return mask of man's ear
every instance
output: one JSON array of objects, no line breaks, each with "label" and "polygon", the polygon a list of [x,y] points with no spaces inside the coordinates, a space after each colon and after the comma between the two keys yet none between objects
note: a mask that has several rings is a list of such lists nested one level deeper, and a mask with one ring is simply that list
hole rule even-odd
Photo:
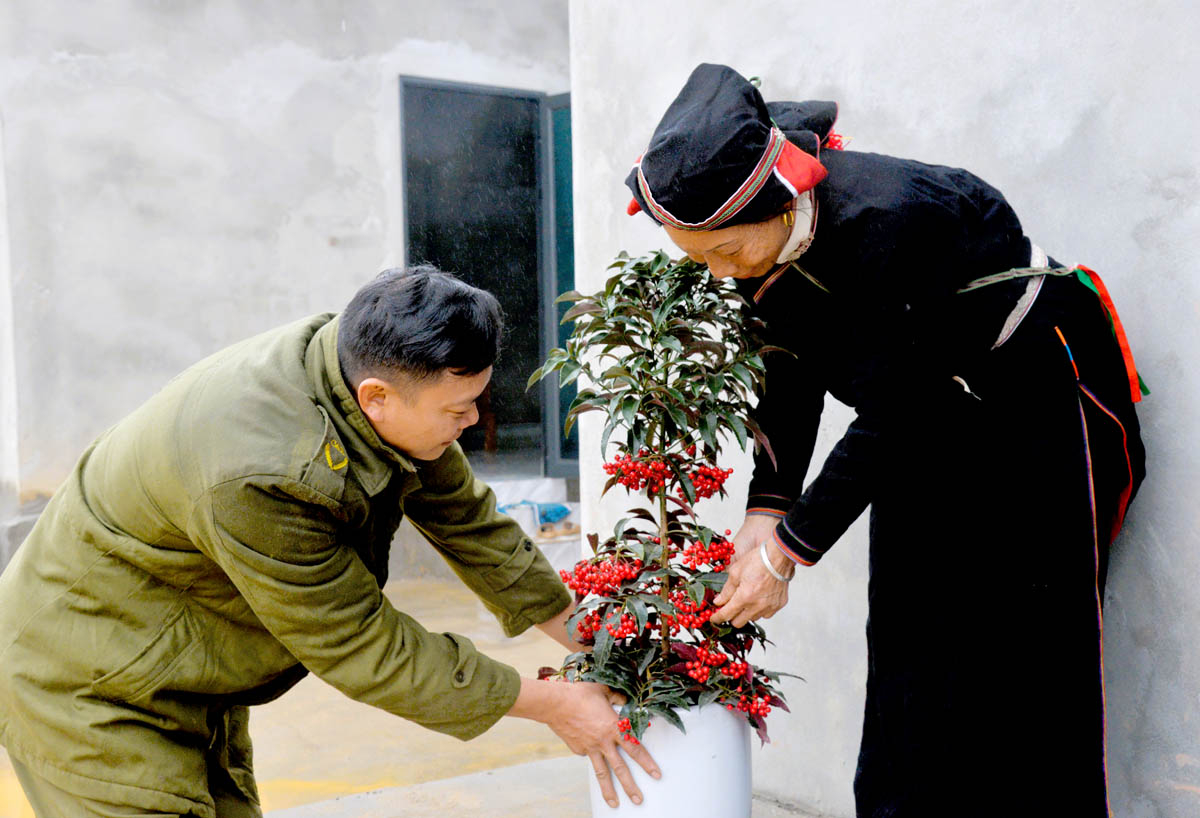
[{"label": "man's ear", "polygon": [[387,401],[395,397],[391,389],[386,382],[378,378],[369,377],[361,381],[356,390],[356,397],[360,408],[366,417],[375,424],[384,419]]}]

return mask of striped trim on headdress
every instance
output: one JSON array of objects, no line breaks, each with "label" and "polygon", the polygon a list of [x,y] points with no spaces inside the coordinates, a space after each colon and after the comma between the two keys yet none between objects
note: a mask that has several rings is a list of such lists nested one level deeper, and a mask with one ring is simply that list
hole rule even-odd
[{"label": "striped trim on headdress", "polygon": [[698,231],[714,229],[731,218],[760,192],[774,171],[781,155],[788,143],[779,128],[772,127],[766,147],[760,160],[743,184],[739,187],[713,215],[701,222],[689,223],[678,219],[656,202],[643,173],[641,159],[637,166],[637,178],[639,189],[653,216],[662,223],[681,230]]}]

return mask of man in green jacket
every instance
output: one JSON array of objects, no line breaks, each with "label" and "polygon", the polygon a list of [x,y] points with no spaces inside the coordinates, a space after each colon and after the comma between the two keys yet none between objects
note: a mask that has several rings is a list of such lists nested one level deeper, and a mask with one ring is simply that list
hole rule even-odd
[{"label": "man in green jacket", "polygon": [[[611,692],[602,686],[532,680],[478,652],[463,636],[430,633],[383,597],[390,541],[403,516],[408,517],[513,636],[534,624],[574,650],[565,626],[572,599],[544,557],[512,520],[497,513],[491,489],[474,478],[456,438],[479,418],[474,403],[486,386],[499,348],[501,313],[493,296],[430,268],[385,272],[360,290],[341,315],[318,315],[243,341],[195,365],[91,444],[0,578],[0,734],[38,818],[145,814],[226,818],[261,815],[250,762],[247,706],[275,699],[310,671],[351,697],[466,741],[507,715],[544,721],[576,752],[589,755],[610,804],[617,802],[613,774],[634,801],[640,796],[621,757]],[[623,748],[654,776],[658,772],[644,748]]]}]

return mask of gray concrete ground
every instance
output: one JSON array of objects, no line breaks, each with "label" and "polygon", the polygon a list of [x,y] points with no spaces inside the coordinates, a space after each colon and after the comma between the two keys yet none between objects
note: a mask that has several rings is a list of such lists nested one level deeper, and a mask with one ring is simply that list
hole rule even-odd
[{"label": "gray concrete ground", "polygon": [[[255,767],[264,809],[270,818],[441,818],[446,815],[505,818],[551,815],[560,818],[589,816],[588,762],[571,754],[546,726],[526,720],[506,718],[469,743],[441,735],[351,700],[311,675],[276,702],[253,708],[250,725],[255,747]],[[469,636],[480,650],[532,676],[540,665],[557,665],[563,649],[536,629],[515,639],[506,639],[494,619],[460,582],[426,574],[423,578],[390,582],[385,591],[394,604],[434,631],[451,631]],[[5,755],[0,748],[0,818],[33,818]],[[813,817],[786,807],[756,799],[753,818]],[[407,564],[405,573],[411,576],[416,566]]]},{"label": "gray concrete ground", "polygon": [[[532,816],[553,816],[557,818],[591,818],[587,776],[587,762],[581,758],[568,757],[535,762],[411,786],[358,794],[293,808],[268,813],[267,818],[442,818],[447,815],[471,816],[475,818],[528,818]],[[757,797],[752,805],[752,818],[818,818]]]}]

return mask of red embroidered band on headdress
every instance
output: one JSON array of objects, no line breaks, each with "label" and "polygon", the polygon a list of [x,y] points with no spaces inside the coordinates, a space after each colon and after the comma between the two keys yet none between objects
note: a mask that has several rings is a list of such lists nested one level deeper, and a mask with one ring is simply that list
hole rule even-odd
[{"label": "red embroidered band on headdress", "polygon": [[[744,208],[762,189],[773,174],[796,195],[810,189],[826,177],[827,172],[817,159],[789,142],[778,128],[772,127],[767,145],[760,160],[740,187],[708,218],[700,222],[686,222],[677,218],[656,201],[642,171],[640,157],[636,166],[638,187],[653,216],[660,222],[680,230],[697,231],[717,229]],[[627,207],[627,214],[632,215],[642,210],[635,197]]]}]

